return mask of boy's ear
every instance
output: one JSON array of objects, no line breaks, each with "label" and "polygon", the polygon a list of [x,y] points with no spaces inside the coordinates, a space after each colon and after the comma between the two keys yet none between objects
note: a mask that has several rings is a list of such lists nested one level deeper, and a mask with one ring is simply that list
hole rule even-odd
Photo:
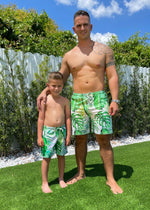
[{"label": "boy's ear", "polygon": [[47,87],[49,87],[49,83],[47,83]]}]

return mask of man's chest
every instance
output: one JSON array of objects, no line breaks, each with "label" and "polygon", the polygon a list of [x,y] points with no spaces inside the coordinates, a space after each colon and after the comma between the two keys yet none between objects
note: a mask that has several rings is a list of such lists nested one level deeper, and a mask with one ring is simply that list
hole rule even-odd
[{"label": "man's chest", "polygon": [[70,69],[71,73],[73,73],[73,72],[81,69],[85,67],[88,67],[94,69],[98,69],[105,68],[105,56],[103,55],[99,55],[94,52],[92,52],[88,55],[87,55],[83,53],[80,52],[72,54],[68,60],[68,65]]}]

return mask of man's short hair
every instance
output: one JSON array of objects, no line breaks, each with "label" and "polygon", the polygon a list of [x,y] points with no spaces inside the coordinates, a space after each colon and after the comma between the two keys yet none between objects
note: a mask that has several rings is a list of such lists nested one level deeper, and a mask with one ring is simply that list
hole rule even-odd
[{"label": "man's short hair", "polygon": [[85,10],[81,10],[77,11],[74,15],[74,21],[76,17],[79,16],[85,16],[89,17],[89,21],[90,20],[90,16],[89,16],[88,12],[87,12]]},{"label": "man's short hair", "polygon": [[50,72],[48,76],[48,82],[49,84],[50,80],[63,80],[63,75],[59,72]]}]

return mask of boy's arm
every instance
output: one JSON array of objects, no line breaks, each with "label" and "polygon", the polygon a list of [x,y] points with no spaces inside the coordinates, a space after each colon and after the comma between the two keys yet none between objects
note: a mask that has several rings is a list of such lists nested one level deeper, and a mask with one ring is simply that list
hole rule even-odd
[{"label": "boy's arm", "polygon": [[66,141],[66,145],[67,147],[70,143],[71,137],[71,116],[70,103],[68,99],[66,99],[65,111],[66,125],[67,134]]},{"label": "boy's arm", "polygon": [[38,131],[37,136],[38,134],[38,138],[37,142],[40,147],[43,147],[44,146],[44,142],[42,137],[43,129],[44,122],[45,116],[45,106],[46,106],[42,101],[40,112],[39,110],[38,124]]}]

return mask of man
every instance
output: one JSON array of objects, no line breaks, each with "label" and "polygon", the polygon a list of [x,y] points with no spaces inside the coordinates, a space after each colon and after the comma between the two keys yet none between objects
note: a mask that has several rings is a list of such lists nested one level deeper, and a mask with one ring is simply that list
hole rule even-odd
[{"label": "man", "polygon": [[[87,150],[87,134],[91,131],[95,133],[96,139],[100,147],[100,154],[103,161],[107,179],[106,183],[111,189],[114,194],[122,193],[123,192],[114,179],[113,172],[114,165],[113,160],[113,151],[110,142],[110,134],[112,134],[112,127],[111,116],[114,116],[118,111],[118,94],[119,90],[118,83],[118,78],[115,66],[115,63],[112,50],[107,46],[103,44],[92,41],[90,37],[90,33],[92,29],[92,26],[89,15],[86,11],[80,10],[74,14],[74,22],[73,31],[78,35],[78,45],[64,55],[60,71],[64,75],[64,83],[71,73],[73,77],[73,93],[71,105],[72,119],[72,131],[76,138],[75,152],[78,171],[76,175],[68,181],[68,184],[72,184],[81,179],[85,178],[85,169]],[[108,100],[105,92],[104,91],[104,79],[105,71],[107,76],[112,99],[110,106],[108,104]],[[45,97],[47,89],[45,89],[38,98],[37,100],[38,108],[42,97],[45,101]],[[91,128],[89,128],[89,124],[91,124]]]}]

